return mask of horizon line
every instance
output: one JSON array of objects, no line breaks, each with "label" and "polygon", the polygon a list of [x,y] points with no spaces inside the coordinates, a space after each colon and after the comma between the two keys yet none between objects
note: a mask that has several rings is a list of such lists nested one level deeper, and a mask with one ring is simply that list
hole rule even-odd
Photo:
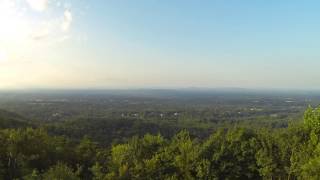
[{"label": "horizon line", "polygon": [[94,87],[82,88],[78,87],[74,88],[58,87],[47,88],[43,87],[31,88],[0,88],[0,92],[9,91],[100,91],[117,90],[124,91],[129,90],[127,91],[134,90],[196,90],[201,91],[205,90],[210,91],[210,90],[227,91],[233,90],[234,91],[287,91],[320,91],[320,88],[295,88],[287,87],[289,88],[279,87],[192,87],[194,86],[188,87],[164,87],[166,86],[160,87],[145,87],[142,86],[138,87],[106,87],[100,88]]}]

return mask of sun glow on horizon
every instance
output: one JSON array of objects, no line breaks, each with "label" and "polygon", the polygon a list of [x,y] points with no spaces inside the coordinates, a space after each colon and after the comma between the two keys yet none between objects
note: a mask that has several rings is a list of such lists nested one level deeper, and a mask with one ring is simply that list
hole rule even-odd
[{"label": "sun glow on horizon", "polygon": [[[66,8],[56,6],[51,8],[51,12],[46,12],[48,4],[48,0],[4,0],[0,2],[0,49],[7,49],[7,53],[14,53],[12,54],[8,54],[7,57],[16,56],[26,56],[22,52],[28,51],[32,51],[32,48],[36,46],[37,44],[42,43],[51,44],[47,41],[52,41],[56,42],[66,36],[66,34],[71,27],[72,20],[72,14],[70,10]],[[60,15],[54,11],[58,12],[62,11]]]},{"label": "sun glow on horizon", "polygon": [[51,57],[47,53],[56,45],[60,44],[67,40],[71,35],[70,29],[73,21],[73,13],[69,7],[63,5],[64,0],[0,0],[0,83],[0,88],[5,87],[18,87],[25,84],[27,85],[52,76],[56,73],[52,66],[48,61]]},{"label": "sun glow on horizon", "polygon": [[0,45],[5,45],[17,43],[20,43],[26,39],[31,31],[31,25],[29,20],[25,17],[24,12],[23,10],[19,11],[19,10],[14,2],[15,1],[10,1],[6,0],[0,3],[0,22],[1,26],[0,31]]},{"label": "sun glow on horizon", "polygon": [[6,52],[2,50],[0,50],[0,63],[4,63],[8,61],[8,57]]}]

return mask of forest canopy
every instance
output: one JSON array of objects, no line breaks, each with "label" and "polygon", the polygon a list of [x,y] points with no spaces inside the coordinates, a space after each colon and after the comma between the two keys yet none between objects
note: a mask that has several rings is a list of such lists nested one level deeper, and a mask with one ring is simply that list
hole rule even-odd
[{"label": "forest canopy", "polygon": [[191,136],[187,130],[183,130],[168,139],[160,134],[146,134],[142,136],[134,136],[125,142],[115,143],[109,146],[104,146],[85,136],[79,142],[65,136],[55,135],[47,131],[45,127],[31,128],[33,127],[4,128],[0,130],[0,179],[24,179],[28,180],[47,179],[92,179],[96,180],[111,179],[320,179],[320,145],[319,141],[320,133],[320,108],[309,108],[305,112],[303,121],[289,125],[289,127],[281,129],[232,127],[215,130],[208,138],[198,138]]}]

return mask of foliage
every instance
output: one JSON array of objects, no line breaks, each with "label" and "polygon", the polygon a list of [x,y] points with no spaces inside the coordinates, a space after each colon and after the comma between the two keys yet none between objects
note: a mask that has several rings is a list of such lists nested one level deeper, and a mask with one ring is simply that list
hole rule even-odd
[{"label": "foliage", "polygon": [[58,163],[58,164],[52,167],[46,172],[43,175],[43,180],[80,180],[80,179],[74,171],[66,165],[64,164]]},{"label": "foliage", "polygon": [[222,128],[214,132],[207,138],[195,138],[188,130],[183,130],[171,137],[167,138],[159,134],[154,135],[134,136],[125,142],[115,143],[111,146],[104,146],[85,135],[80,141],[62,136],[50,134],[43,128],[27,128],[5,129],[0,130],[0,179],[8,180],[15,179],[37,180],[44,179],[72,179],[92,179],[96,180],[121,179],[200,179],[320,179],[320,145],[319,141],[320,133],[318,125],[320,121],[319,108],[314,109],[310,108],[305,113],[303,123],[293,124],[285,129],[272,129],[266,128],[254,129],[239,127]]}]

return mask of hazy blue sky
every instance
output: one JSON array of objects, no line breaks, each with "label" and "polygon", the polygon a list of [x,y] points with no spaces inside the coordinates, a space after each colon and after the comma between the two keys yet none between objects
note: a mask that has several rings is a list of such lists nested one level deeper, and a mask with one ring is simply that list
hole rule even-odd
[{"label": "hazy blue sky", "polygon": [[192,0],[75,0],[0,0],[0,88],[28,88],[32,87],[57,88],[160,87],[233,87],[258,88],[320,88],[320,1],[282,0],[257,0],[253,1],[239,0],[204,0],[198,1]]}]

